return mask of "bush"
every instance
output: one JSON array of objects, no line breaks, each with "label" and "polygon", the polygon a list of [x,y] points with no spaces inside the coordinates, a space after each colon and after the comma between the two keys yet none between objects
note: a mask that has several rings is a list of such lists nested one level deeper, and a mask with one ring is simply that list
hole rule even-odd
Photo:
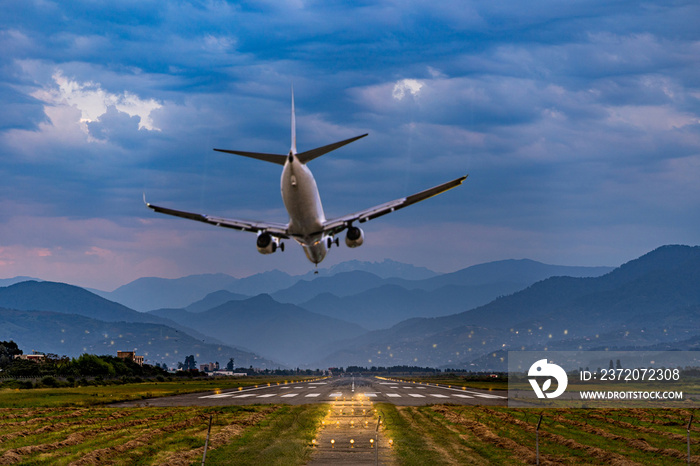
[{"label": "bush", "polygon": [[40,382],[41,386],[47,387],[54,388],[58,387],[60,385],[59,381],[55,378],[51,376],[46,376],[42,378]]},{"label": "bush", "polygon": [[88,354],[82,354],[74,363],[77,368],[80,375],[87,376],[95,376],[99,377],[106,376],[113,376],[115,373],[114,367],[109,363],[97,356]]},{"label": "bush", "polygon": [[40,376],[40,365],[33,361],[18,359],[19,360],[14,360],[12,364],[8,370],[7,369],[7,374],[16,377],[36,377]]}]

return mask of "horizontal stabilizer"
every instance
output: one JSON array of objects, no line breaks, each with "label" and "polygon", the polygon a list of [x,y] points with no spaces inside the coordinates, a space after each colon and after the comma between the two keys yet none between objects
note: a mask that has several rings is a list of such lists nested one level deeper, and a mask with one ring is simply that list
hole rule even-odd
[{"label": "horizontal stabilizer", "polygon": [[213,149],[216,151],[238,155],[252,158],[282,165],[284,165],[288,157],[284,155],[275,154],[261,153],[230,150],[218,149]]},{"label": "horizontal stabilizer", "polygon": [[299,160],[303,163],[307,163],[307,162],[325,154],[341,147],[364,137],[368,135],[367,133],[362,135],[338,142],[314,149],[297,154]]}]

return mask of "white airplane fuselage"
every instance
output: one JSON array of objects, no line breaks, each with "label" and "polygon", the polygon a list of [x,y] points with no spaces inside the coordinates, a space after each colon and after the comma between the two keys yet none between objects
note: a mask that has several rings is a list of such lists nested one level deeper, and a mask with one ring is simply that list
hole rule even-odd
[{"label": "white airplane fuselage", "polygon": [[282,199],[289,216],[289,233],[302,247],[308,259],[315,264],[321,263],[327,252],[323,230],[323,225],[326,220],[316,182],[309,168],[298,159],[295,154],[290,152],[281,174],[281,191]]}]

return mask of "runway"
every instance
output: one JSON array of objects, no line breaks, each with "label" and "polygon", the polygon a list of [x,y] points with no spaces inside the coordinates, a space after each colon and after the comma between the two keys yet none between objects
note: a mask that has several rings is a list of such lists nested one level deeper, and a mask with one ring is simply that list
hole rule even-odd
[{"label": "runway", "polygon": [[293,404],[322,403],[355,399],[364,399],[373,402],[386,402],[401,406],[417,406],[441,403],[465,405],[507,405],[507,391],[491,391],[440,385],[403,382],[377,377],[335,377],[309,382],[263,385],[252,387],[189,394],[120,403],[111,406],[120,407],[145,406],[217,406],[263,404]]}]

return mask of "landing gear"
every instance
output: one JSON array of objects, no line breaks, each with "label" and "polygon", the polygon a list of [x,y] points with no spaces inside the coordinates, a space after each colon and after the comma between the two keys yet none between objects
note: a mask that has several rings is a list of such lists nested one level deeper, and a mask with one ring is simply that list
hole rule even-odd
[{"label": "landing gear", "polygon": [[329,250],[334,243],[337,246],[335,247],[339,247],[339,238],[337,238],[333,239],[332,237],[328,237],[326,240],[326,245]]}]

